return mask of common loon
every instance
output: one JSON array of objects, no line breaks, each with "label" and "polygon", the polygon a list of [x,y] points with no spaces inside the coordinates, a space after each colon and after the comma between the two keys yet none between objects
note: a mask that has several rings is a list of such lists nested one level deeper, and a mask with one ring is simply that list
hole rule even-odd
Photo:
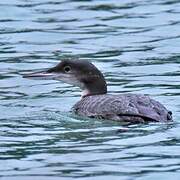
[{"label": "common loon", "polygon": [[66,83],[80,87],[82,90],[82,95],[81,100],[74,105],[72,109],[74,113],[86,117],[106,119],[127,122],[133,123],[150,122],[167,122],[172,120],[172,112],[167,110],[161,103],[152,99],[145,95],[137,94],[125,94],[113,95],[107,94],[107,85],[105,79],[103,75],[93,64],[88,61],[80,60],[62,60],[60,63],[50,69],[25,75],[22,77],[34,79],[59,80]]}]

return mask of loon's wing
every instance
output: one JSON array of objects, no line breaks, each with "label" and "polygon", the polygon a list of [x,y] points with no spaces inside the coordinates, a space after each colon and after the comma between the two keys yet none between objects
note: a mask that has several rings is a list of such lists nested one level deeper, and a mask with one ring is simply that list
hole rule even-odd
[{"label": "loon's wing", "polygon": [[121,95],[101,95],[89,96],[84,98],[76,104],[73,108],[74,112],[80,115],[86,116],[89,117],[102,118],[123,121],[137,122],[152,121],[159,121],[157,122],[172,120],[171,114],[163,105],[147,96],[143,95],[128,94],[125,94]]}]

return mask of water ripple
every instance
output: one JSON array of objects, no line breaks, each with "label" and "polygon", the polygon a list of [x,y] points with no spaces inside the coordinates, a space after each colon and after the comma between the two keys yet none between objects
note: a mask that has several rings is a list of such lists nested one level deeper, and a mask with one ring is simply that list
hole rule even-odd
[{"label": "water ripple", "polygon": [[[72,179],[76,178],[91,179],[105,179],[109,178],[126,180],[135,179],[179,179],[179,173],[180,155],[179,151],[180,141],[180,127],[179,123],[180,111],[180,79],[180,42],[179,21],[180,5],[178,0],[160,0],[154,1],[144,0],[108,1],[70,0],[66,1],[16,0],[9,2],[2,0],[0,4],[0,110],[0,141],[1,145],[0,152],[0,178],[8,180],[18,179],[27,180],[34,178],[43,179]],[[173,111],[174,123],[170,124],[125,125],[117,122],[102,121],[75,116],[69,111],[75,102],[80,99],[80,89],[63,83],[51,81],[36,81],[24,79],[20,76],[25,72],[54,66],[59,60],[67,58],[81,58],[85,60],[90,60],[101,69],[107,80],[109,92],[115,94],[127,92],[148,94],[160,101],[166,106]]]}]

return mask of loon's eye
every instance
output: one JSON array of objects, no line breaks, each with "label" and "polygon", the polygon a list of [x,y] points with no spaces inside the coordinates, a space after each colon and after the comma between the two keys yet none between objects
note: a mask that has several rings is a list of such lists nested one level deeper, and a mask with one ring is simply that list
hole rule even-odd
[{"label": "loon's eye", "polygon": [[64,69],[65,72],[67,73],[71,71],[71,67],[69,66],[65,66]]}]

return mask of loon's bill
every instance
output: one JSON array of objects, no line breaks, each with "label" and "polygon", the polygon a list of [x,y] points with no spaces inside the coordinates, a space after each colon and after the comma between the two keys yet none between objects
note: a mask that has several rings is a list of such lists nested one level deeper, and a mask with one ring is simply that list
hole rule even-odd
[{"label": "loon's bill", "polygon": [[48,73],[48,72],[44,70],[45,71],[40,71],[27,74],[25,74],[24,73],[23,78],[26,78],[38,80],[56,80],[56,77],[57,79],[60,75],[56,73]]}]

